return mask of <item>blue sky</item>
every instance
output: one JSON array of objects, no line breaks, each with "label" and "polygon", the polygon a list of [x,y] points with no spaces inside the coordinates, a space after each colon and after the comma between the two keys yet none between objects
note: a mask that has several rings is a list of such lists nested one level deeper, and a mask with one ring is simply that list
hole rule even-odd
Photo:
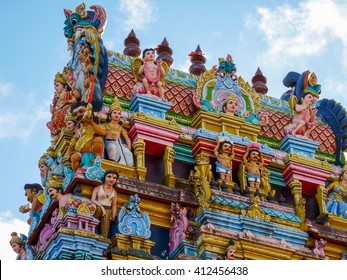
[{"label": "blue sky", "polygon": [[[174,68],[187,71],[190,65],[188,54],[199,44],[207,59],[206,68],[210,69],[218,62],[218,58],[231,54],[237,67],[237,75],[250,82],[259,65],[268,82],[269,95],[279,98],[286,89],[282,84],[283,77],[290,71],[302,72],[308,69],[315,72],[322,87],[322,97],[332,98],[339,101],[346,107],[347,95],[343,95],[347,82],[347,5],[346,1],[320,0],[292,1],[263,1],[221,0],[217,1],[197,0],[192,1],[180,0],[173,1],[145,0],[119,0],[113,1],[85,2],[88,7],[97,3],[106,9],[108,20],[103,38],[106,48],[115,51],[122,52],[124,48],[123,42],[133,27],[140,42],[140,48],[155,47],[166,37],[173,51]],[[0,164],[1,170],[0,227],[0,259],[14,259],[15,255],[8,244],[12,230],[27,234],[28,228],[25,224],[28,216],[18,212],[19,206],[26,203],[23,187],[25,183],[40,182],[38,160],[50,144],[50,136],[45,124],[50,120],[49,105],[54,94],[53,82],[56,72],[61,71],[69,59],[66,42],[63,32],[64,15],[63,8],[73,10],[82,1],[34,1],[15,0],[2,2],[0,58],[0,105],[0,149],[3,157]]]}]

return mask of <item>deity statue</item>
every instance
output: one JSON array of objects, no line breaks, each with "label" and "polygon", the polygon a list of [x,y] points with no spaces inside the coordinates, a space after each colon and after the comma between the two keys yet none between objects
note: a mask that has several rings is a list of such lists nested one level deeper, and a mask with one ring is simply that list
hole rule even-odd
[{"label": "deity statue", "polygon": [[72,196],[72,194],[71,193],[65,194],[63,194],[62,188],[58,186],[53,186],[53,185],[48,188],[48,194],[51,199],[54,200],[58,201],[59,205],[58,219],[59,218],[63,218],[66,212],[65,207]]},{"label": "deity statue", "polygon": [[326,189],[327,196],[326,203],[326,208],[328,213],[345,218],[346,220],[347,218],[347,165],[346,165],[341,169],[341,174],[338,181],[331,183]]},{"label": "deity statue", "polygon": [[222,104],[222,112],[223,112],[232,116],[238,116],[238,100],[236,94],[233,94],[233,93],[225,99]]},{"label": "deity statue", "polygon": [[243,163],[245,168],[247,180],[248,184],[250,188],[259,188],[261,181],[260,175],[261,173],[261,168],[263,167],[264,163],[262,154],[258,145],[252,144],[248,146],[245,154],[243,157]]},{"label": "deity statue", "polygon": [[121,116],[122,109],[120,105],[117,97],[115,97],[112,104],[109,109],[109,112],[107,116],[106,123],[101,125],[105,133],[105,147],[108,157],[108,159],[116,162],[121,164],[125,164],[129,166],[134,166],[133,155],[131,151],[131,141],[125,129],[122,127]]},{"label": "deity statue", "polygon": [[218,69],[216,65],[215,67],[214,65],[215,74],[217,79],[217,83],[214,89],[217,90],[221,88],[229,89],[233,88],[234,85],[237,85],[236,66],[230,54],[228,54],[226,58],[227,59],[219,58],[219,62]]},{"label": "deity statue", "polygon": [[[67,112],[70,106],[78,101],[81,97],[80,93],[76,90],[72,84],[67,81],[63,74],[58,72],[55,77],[54,84],[55,92],[53,100],[50,106],[50,111],[52,115],[51,121],[47,123],[47,126],[50,130],[53,136],[58,136],[62,128],[66,126],[64,119]],[[71,89],[70,84],[72,87]]]},{"label": "deity statue", "polygon": [[[317,82],[317,78],[314,72],[307,71],[300,75],[297,73],[300,76],[295,84],[295,90],[290,96],[288,101],[293,115],[292,122],[284,127],[285,133],[289,134],[305,139],[309,139],[310,134],[316,125],[316,116],[317,110],[314,106],[319,98],[321,91],[321,86]],[[284,81],[285,83],[287,77],[291,75],[289,73]]]},{"label": "deity statue", "polygon": [[78,168],[83,167],[90,167],[95,157],[101,157],[104,147],[104,143],[102,137],[105,133],[102,127],[93,121],[92,105],[81,101],[80,101],[72,105],[70,109],[73,116],[77,122],[79,126],[79,133],[76,133],[70,143],[70,146],[68,152],[71,156],[72,171],[76,172]]},{"label": "deity statue", "polygon": [[235,154],[233,148],[233,142],[227,137],[218,137],[217,140],[217,144],[215,148],[214,149],[214,153],[216,157],[217,161],[216,162],[216,172],[219,173],[220,177],[221,180],[230,181],[232,181],[232,161],[234,158]]},{"label": "deity statue", "polygon": [[24,185],[25,195],[26,196],[28,201],[31,205],[30,207],[30,204],[20,206],[19,211],[24,214],[25,213],[29,212],[29,218],[26,222],[30,225],[29,234],[30,235],[34,229],[35,229],[39,222],[40,218],[40,214],[42,210],[42,205],[43,205],[45,201],[45,197],[42,186],[41,185],[36,183],[32,183],[32,184],[29,183]]},{"label": "deity statue", "polygon": [[117,207],[117,193],[116,188],[118,177],[118,171],[111,169],[105,171],[104,176],[102,180],[102,184],[94,188],[92,194],[91,198],[91,202],[97,206],[97,210],[95,216],[101,220],[101,235],[107,238],[109,233],[110,223],[116,219]]},{"label": "deity statue", "polygon": [[11,238],[10,242],[9,242],[14,252],[18,254],[17,255],[16,260],[27,260],[27,251],[25,247],[25,242],[22,238],[18,236],[16,232],[12,232],[11,234]]},{"label": "deity statue", "polygon": [[235,260],[236,247],[233,240],[230,240],[229,244],[226,250],[225,260]]},{"label": "deity statue", "polygon": [[133,91],[136,95],[136,93],[147,94],[148,96],[166,101],[164,94],[165,77],[169,70],[169,66],[165,62],[160,59],[155,60],[155,49],[149,48],[144,50],[142,56],[143,60],[140,58],[134,58],[131,65],[133,74],[135,78],[136,83],[140,77],[142,84],[137,83],[134,87]]}]

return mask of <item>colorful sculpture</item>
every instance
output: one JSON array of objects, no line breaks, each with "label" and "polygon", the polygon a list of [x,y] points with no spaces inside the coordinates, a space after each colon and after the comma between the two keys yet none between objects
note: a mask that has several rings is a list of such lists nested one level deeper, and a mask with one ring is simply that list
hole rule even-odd
[{"label": "colorful sculpture", "polygon": [[117,192],[115,188],[117,184],[118,176],[118,171],[110,169],[105,172],[102,182],[104,183],[94,188],[91,198],[91,202],[95,204],[98,207],[97,212],[99,212],[96,216],[102,221],[100,226],[101,230],[101,235],[107,238],[109,233],[110,223],[116,219],[117,203]]},{"label": "colorful sculpture", "polygon": [[19,211],[24,214],[25,213],[29,212],[29,218],[26,222],[30,225],[29,232],[29,237],[33,231],[37,226],[39,222],[40,218],[40,214],[42,210],[42,206],[44,203],[45,199],[45,195],[43,191],[43,189],[41,185],[36,183],[29,183],[24,185],[25,195],[27,199],[31,204],[24,205],[20,206]]},{"label": "colorful sculpture", "polygon": [[170,212],[171,210],[171,217],[172,227],[171,227],[169,236],[170,240],[170,252],[171,252],[180,245],[185,238],[188,227],[187,210],[186,208],[181,208],[179,204],[178,203],[174,204],[175,203],[171,203]]},{"label": "colorful sculpture", "polygon": [[53,136],[58,136],[62,128],[67,127],[64,120],[67,112],[70,106],[78,101],[81,97],[80,93],[73,87],[72,89],[68,84],[68,80],[62,74],[58,72],[55,77],[54,84],[55,92],[53,100],[50,106],[50,111],[52,115],[51,121],[47,123],[47,126],[50,130]]},{"label": "colorful sculpture", "polygon": [[121,164],[125,164],[131,166],[134,164],[133,160],[133,156],[131,150],[131,141],[125,129],[122,127],[121,116],[122,109],[120,105],[117,97],[115,97],[112,104],[109,109],[109,112],[107,116],[106,123],[101,125],[105,133],[105,147],[108,157],[108,159],[116,162]]},{"label": "colorful sculpture", "polygon": [[261,168],[263,167],[264,163],[262,154],[258,145],[257,145],[252,144],[247,146],[247,149],[245,154],[243,157],[243,163],[245,168],[247,180],[249,187],[254,188],[259,188],[261,182],[260,178]]},{"label": "colorful sculpture", "polygon": [[234,85],[237,85],[236,67],[230,54],[228,54],[226,58],[227,59],[219,58],[219,63],[218,68],[214,65],[215,70],[215,74],[217,79],[217,83],[215,87],[215,91],[221,88],[225,88],[229,89],[233,88]]},{"label": "colorful sculpture", "polygon": [[216,162],[216,172],[219,173],[220,179],[223,180],[228,181],[232,181],[232,162],[234,158],[235,154],[233,148],[233,142],[227,137],[218,137],[217,140],[217,144],[215,148],[214,149],[214,153],[216,157],[217,161]]},{"label": "colorful sculpture", "polygon": [[347,219],[347,165],[345,165],[341,172],[340,176],[338,181],[331,183],[326,189],[327,196],[326,203],[327,212],[344,218]]},{"label": "colorful sculpture", "polygon": [[16,260],[27,260],[27,252],[25,246],[26,242],[22,239],[24,238],[19,237],[16,232],[12,232],[11,234],[11,238],[10,242],[9,242],[14,252],[18,254],[17,255]]},{"label": "colorful sculpture", "polygon": [[228,247],[227,247],[225,256],[225,260],[235,260],[236,248],[236,247],[233,240],[230,240],[229,243]]},{"label": "colorful sculpture", "polygon": [[291,86],[295,85],[295,89],[293,93],[289,96],[289,102],[291,110],[293,116],[292,123],[284,127],[285,133],[293,135],[300,137],[304,139],[309,139],[310,134],[316,125],[316,117],[317,109],[314,108],[317,100],[319,99],[321,91],[321,86],[317,83],[317,79],[316,74],[307,70],[300,75],[298,73],[292,72],[288,73],[283,82],[286,86]]},{"label": "colorful sculpture", "polygon": [[139,196],[136,194],[130,196],[130,201],[126,205],[122,206],[119,212],[118,219],[118,228],[120,233],[126,235],[135,235],[143,237],[146,239],[149,239],[151,235],[150,224],[150,220],[149,216],[147,212],[140,213],[140,209],[139,204],[140,200]]},{"label": "colorful sculpture", "polygon": [[81,101],[76,103],[70,108],[71,112],[79,125],[79,133],[74,135],[74,137],[70,143],[69,154],[71,154],[71,159],[72,169],[75,173],[79,167],[83,167],[84,168],[92,166],[92,161],[97,157],[101,157],[104,147],[103,139],[102,138],[105,134],[104,130],[97,124],[93,120],[92,109],[91,105]]},{"label": "colorful sculpture", "polygon": [[136,82],[140,79],[142,83],[137,83],[134,87],[133,92],[135,93],[146,94],[151,97],[155,98],[159,98],[166,101],[165,94],[164,96],[165,77],[169,71],[169,67],[166,63],[159,59],[160,60],[155,61],[155,50],[151,48],[144,50],[142,56],[143,60],[139,58],[134,58],[131,65],[133,74]]},{"label": "colorful sculpture", "polygon": [[52,186],[48,188],[48,194],[52,200],[54,200],[58,201],[59,205],[59,207],[58,218],[62,219],[65,215],[66,211],[65,207],[72,196],[72,194],[71,193],[65,194],[63,194],[63,191],[61,187],[56,186]]},{"label": "colorful sculpture", "polygon": [[76,7],[75,12],[68,10],[64,10],[66,18],[65,22],[64,33],[68,41],[69,48],[72,53],[72,57],[68,65],[72,70],[76,85],[76,89],[80,92],[82,101],[92,104],[94,112],[100,111],[103,105],[102,94],[102,90],[105,84],[108,70],[107,50],[104,46],[101,38],[106,22],[106,11],[100,6],[96,5],[89,7],[95,11],[87,11],[84,3]]},{"label": "colorful sculpture", "polygon": [[237,94],[232,94],[224,100],[222,104],[222,112],[223,112],[232,116],[238,116],[238,99],[236,95]]}]

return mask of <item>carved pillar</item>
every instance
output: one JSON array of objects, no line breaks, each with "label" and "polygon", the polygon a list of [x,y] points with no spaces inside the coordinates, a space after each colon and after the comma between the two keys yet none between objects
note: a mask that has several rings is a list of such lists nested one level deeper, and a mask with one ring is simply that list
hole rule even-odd
[{"label": "carved pillar", "polygon": [[136,158],[136,170],[138,174],[138,179],[141,180],[145,180],[147,170],[145,166],[145,143],[143,139],[139,138],[133,143],[134,154]]},{"label": "carved pillar", "polygon": [[316,195],[315,195],[319,208],[320,215],[323,215],[328,214],[327,207],[326,209],[327,192],[325,188],[326,187],[321,185],[319,186],[318,186]]},{"label": "carved pillar", "polygon": [[306,202],[305,198],[302,197],[302,184],[298,179],[294,178],[289,184],[289,186],[293,195],[295,204],[295,211],[297,215],[298,215],[302,222],[303,225],[305,222],[306,215],[305,214],[305,206]]},{"label": "carved pillar", "polygon": [[197,214],[204,208],[208,208],[209,204],[208,202],[211,195],[210,187],[210,183],[213,177],[212,171],[212,167],[210,163],[209,156],[204,153],[196,155],[195,160],[196,165],[193,170],[190,171],[189,181],[193,185],[195,190],[195,194],[198,200],[199,206]]},{"label": "carved pillar", "polygon": [[172,146],[167,146],[166,145],[163,159],[164,159],[165,180],[165,182],[166,186],[175,187],[176,177],[173,173],[172,168],[174,162],[175,154],[176,154]]}]

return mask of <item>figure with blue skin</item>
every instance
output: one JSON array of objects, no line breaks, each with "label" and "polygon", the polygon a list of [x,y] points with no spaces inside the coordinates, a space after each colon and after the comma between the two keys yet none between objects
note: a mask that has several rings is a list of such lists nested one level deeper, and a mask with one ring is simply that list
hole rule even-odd
[{"label": "figure with blue skin", "polygon": [[327,193],[327,197],[326,206],[328,213],[333,214],[337,216],[342,217],[347,219],[347,165],[345,165],[341,172],[341,174],[339,180],[330,184],[326,189]]}]

